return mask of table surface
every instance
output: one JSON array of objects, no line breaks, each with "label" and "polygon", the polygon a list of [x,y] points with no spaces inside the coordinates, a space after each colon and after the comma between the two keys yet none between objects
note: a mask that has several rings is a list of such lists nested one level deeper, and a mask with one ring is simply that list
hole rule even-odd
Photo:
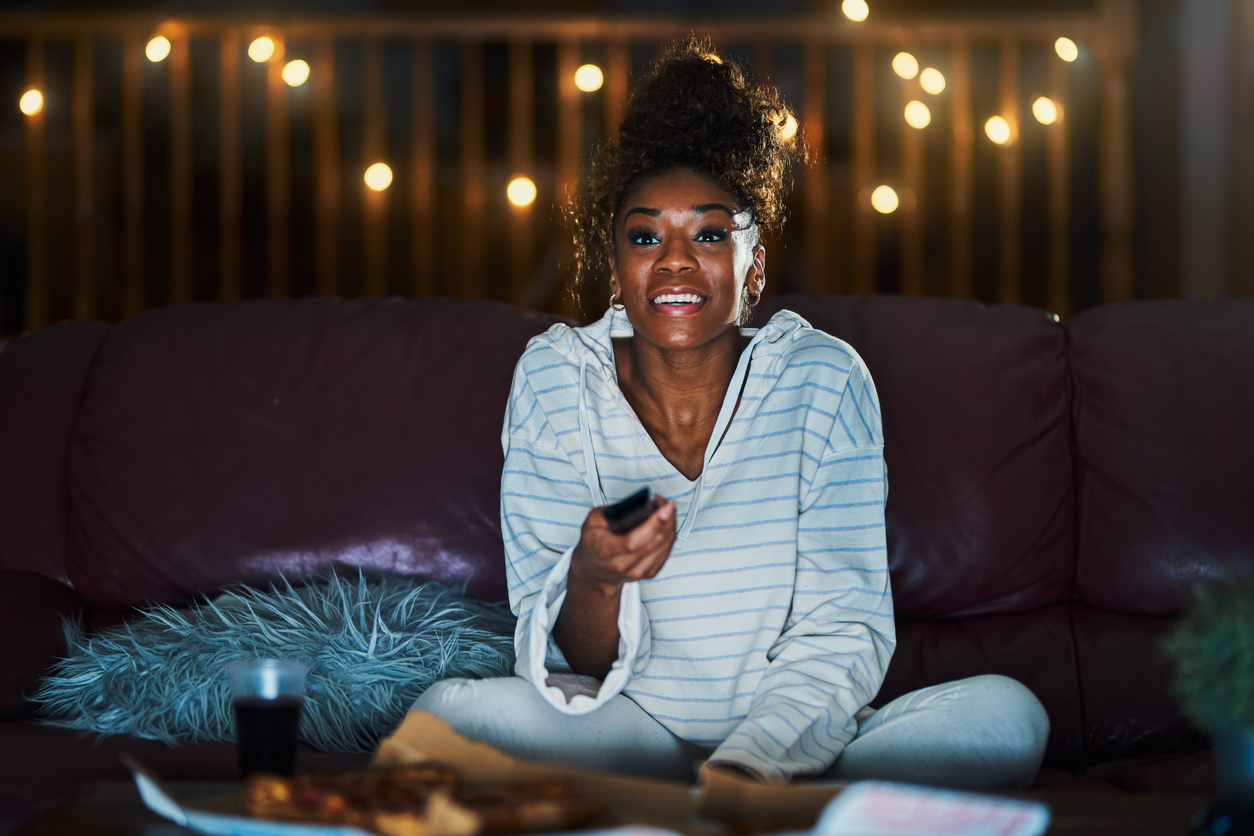
[{"label": "table surface", "polygon": [[[1211,801],[1208,796],[1182,793],[1144,794],[1067,790],[1041,790],[1015,795],[1049,804],[1053,811],[1050,836],[1188,836],[1190,815]],[[18,829],[12,836],[180,836],[193,832],[158,816],[144,805],[134,784],[130,782],[88,782],[60,804]],[[229,783],[174,782],[168,786],[178,800],[233,792],[236,785]]]}]

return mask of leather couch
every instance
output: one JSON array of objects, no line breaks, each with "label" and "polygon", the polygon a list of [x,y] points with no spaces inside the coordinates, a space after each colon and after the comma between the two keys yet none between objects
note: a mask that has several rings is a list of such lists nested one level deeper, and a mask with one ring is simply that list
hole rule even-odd
[{"label": "leather couch", "polygon": [[[169,747],[150,741],[82,735],[33,723],[25,696],[63,647],[60,619],[76,616],[95,630],[122,622],[133,608],[150,602],[185,603],[230,583],[311,577],[333,568],[410,573],[460,583],[486,599],[505,595],[498,515],[501,422],[513,366],[527,340],[559,319],[490,302],[431,298],[416,300],[317,299],[167,307],[114,324],[78,323],[42,329],[11,343],[0,357],[0,832],[6,832],[88,780],[126,777],[116,755],[127,750],[170,779],[230,779],[237,768],[230,744]],[[1254,563],[1254,301],[1129,303],[1087,310],[1064,327],[1040,310],[956,300],[891,297],[791,296],[764,300],[757,319],[785,306],[851,343],[867,360],[882,400],[889,476],[888,539],[900,642],[879,702],[920,686],[990,671],[1016,677],[1038,694],[1052,718],[1051,739],[1039,785],[1152,790],[1209,788],[1208,741],[1177,713],[1156,639],[1188,602],[1190,585]],[[365,765],[366,756],[303,751],[303,769],[339,769]]]}]

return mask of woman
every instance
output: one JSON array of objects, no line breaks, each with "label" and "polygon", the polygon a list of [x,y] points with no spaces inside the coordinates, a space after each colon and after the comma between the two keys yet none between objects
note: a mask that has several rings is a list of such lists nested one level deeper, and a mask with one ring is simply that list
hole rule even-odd
[{"label": "woman", "polygon": [[[1043,754],[1049,721],[1031,692],[1012,680],[991,675],[924,689],[870,711],[895,644],[884,525],[885,477],[880,409],[871,377],[855,350],[784,310],[759,330],[739,329],[764,287],[766,258],[757,227],[779,225],[788,165],[801,152],[781,128],[790,115],[774,90],[749,87],[739,70],[696,41],[676,46],[632,94],[620,132],[602,147],[578,203],[576,234],[583,280],[608,267],[611,308],[586,329],[556,326],[531,342],[518,364],[503,433],[502,519],[511,604],[518,618],[516,678],[440,683],[415,705],[445,718],[460,732],[521,757],[586,768],[685,779],[701,761],[770,782],[811,775],[842,779],[877,777],[974,788],[1030,785]],[[659,495],[649,518],[625,535],[611,532],[601,511],[645,484]]]}]

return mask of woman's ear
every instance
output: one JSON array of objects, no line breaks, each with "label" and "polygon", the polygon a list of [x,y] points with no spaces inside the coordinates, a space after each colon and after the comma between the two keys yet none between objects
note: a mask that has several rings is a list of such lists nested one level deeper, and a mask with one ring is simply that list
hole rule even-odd
[{"label": "woman's ear", "polygon": [[746,288],[751,299],[750,306],[756,306],[760,300],[765,286],[765,249],[763,245],[759,244],[754,247],[752,264],[746,277]]}]

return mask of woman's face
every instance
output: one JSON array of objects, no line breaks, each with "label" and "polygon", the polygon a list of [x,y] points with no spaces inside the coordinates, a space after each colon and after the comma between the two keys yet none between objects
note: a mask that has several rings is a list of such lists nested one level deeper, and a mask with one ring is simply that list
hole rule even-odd
[{"label": "woman's face", "polygon": [[611,266],[611,290],[623,304],[636,336],[663,348],[680,349],[700,347],[738,323],[747,282],[751,294],[760,294],[764,277],[764,248],[758,244],[756,227],[749,226],[750,212],[737,213],[733,194],[711,178],[687,169],[646,179],[629,194],[615,223],[615,246]]}]

